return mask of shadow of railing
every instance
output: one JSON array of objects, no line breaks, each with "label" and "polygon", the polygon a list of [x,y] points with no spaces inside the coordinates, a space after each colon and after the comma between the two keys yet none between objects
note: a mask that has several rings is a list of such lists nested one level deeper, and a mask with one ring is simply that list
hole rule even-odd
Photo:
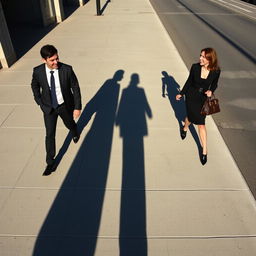
[{"label": "shadow of railing", "polygon": [[148,132],[146,120],[146,115],[150,118],[152,117],[152,113],[143,89],[138,87],[139,79],[138,74],[132,74],[129,86],[123,90],[117,114],[116,123],[120,128],[120,136],[123,140],[123,152],[122,175],[121,205],[120,214],[119,244],[120,256],[131,255],[135,255],[146,256],[148,252],[147,245],[146,216],[145,178],[145,170],[144,147],[143,137],[147,136]]},{"label": "shadow of railing", "polygon": [[[112,145],[113,130],[120,88],[118,81],[122,79],[124,71],[118,70],[112,79],[108,79],[101,87],[84,109],[82,115],[79,120],[79,128],[81,132],[87,123],[94,116],[91,126],[83,141],[75,158],[60,188],[38,235],[34,248],[33,255],[38,256],[42,255],[53,256],[59,255],[63,256],[80,255],[93,256],[95,253],[103,205],[111,151]],[[65,144],[70,142],[67,136]]]}]

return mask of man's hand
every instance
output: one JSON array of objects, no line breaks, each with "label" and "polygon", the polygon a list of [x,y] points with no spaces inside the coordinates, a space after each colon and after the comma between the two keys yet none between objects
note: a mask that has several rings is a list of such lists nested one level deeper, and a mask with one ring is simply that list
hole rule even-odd
[{"label": "man's hand", "polygon": [[180,94],[176,95],[176,100],[178,100],[178,101],[183,97],[181,96],[183,95]]},{"label": "man's hand", "polygon": [[73,112],[73,116],[74,120],[78,118],[81,114],[81,110],[76,110],[76,108]]}]

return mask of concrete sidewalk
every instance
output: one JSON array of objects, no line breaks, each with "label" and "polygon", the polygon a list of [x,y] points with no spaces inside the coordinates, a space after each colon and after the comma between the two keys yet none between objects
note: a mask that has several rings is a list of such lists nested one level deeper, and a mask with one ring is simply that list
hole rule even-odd
[{"label": "concrete sidewalk", "polygon": [[[207,118],[209,151],[208,163],[202,167],[198,155],[198,139],[193,129],[183,142],[179,135],[179,122],[184,113],[182,103],[177,103],[174,99],[177,88],[184,85],[188,71],[148,0],[111,0],[102,17],[95,16],[95,1],[91,1],[79,9],[54,29],[13,66],[9,70],[0,70],[0,161],[0,256],[65,256],[126,256],[171,256],[212,256],[251,256],[256,255],[256,213],[255,202],[232,157],[221,137],[211,117]],[[40,64],[39,51],[43,44],[53,44],[58,48],[61,61],[72,65],[79,79],[84,107],[90,101],[78,122],[83,131],[79,144],[72,144],[60,119],[57,134],[57,147],[62,149],[58,155],[60,162],[56,171],[49,176],[41,176],[45,167],[44,130],[42,113],[33,100],[30,84],[33,67]],[[169,77],[166,81],[170,98],[162,98],[162,71],[168,72]],[[116,71],[124,69],[124,77],[119,86],[111,81]],[[97,110],[86,127],[86,118],[91,105]],[[129,125],[129,120],[136,120],[136,132]],[[118,121],[124,128],[121,138]],[[117,111],[118,119],[114,118]]]}]

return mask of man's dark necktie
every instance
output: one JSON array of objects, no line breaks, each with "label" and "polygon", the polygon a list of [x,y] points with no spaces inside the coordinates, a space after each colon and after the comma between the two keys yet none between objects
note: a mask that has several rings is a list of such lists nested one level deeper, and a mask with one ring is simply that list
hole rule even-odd
[{"label": "man's dark necktie", "polygon": [[58,106],[58,103],[56,94],[55,81],[54,77],[53,75],[54,71],[50,71],[51,75],[50,79],[51,89],[52,106],[55,110]]}]

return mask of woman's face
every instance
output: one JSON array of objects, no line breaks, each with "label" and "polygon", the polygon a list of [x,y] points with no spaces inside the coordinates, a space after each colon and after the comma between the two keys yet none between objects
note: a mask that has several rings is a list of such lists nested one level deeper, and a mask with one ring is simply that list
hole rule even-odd
[{"label": "woman's face", "polygon": [[202,66],[206,66],[206,68],[209,64],[209,62],[206,58],[205,53],[203,50],[200,55],[200,65]]}]

